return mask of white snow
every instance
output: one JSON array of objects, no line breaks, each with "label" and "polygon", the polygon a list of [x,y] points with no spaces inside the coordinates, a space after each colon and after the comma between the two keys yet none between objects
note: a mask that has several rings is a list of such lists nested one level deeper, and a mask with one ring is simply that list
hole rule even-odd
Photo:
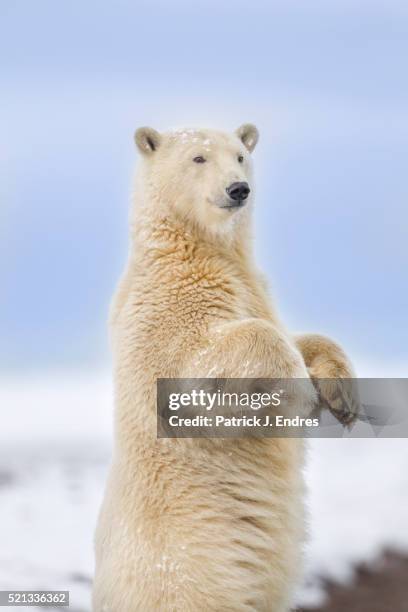
[{"label": "white snow", "polygon": [[[43,378],[0,380],[1,425],[0,430],[0,589],[70,589],[71,609],[76,612],[89,610],[93,561],[92,538],[109,462],[111,427],[112,391],[108,372],[54,375],[49,372]],[[310,441],[306,474],[309,489],[310,537],[306,552],[307,567],[305,583],[299,594],[301,603],[314,603],[323,597],[319,577],[328,576],[341,580],[349,579],[353,563],[372,559],[387,545],[408,551],[408,532],[406,525],[408,502],[408,444],[406,439],[329,439]],[[359,373],[368,376],[371,370],[367,368]]]},{"label": "white snow", "polygon": [[408,506],[408,481],[407,477],[408,457],[408,444],[406,439],[316,439],[311,441],[306,475],[309,491],[309,541],[306,551],[307,566],[305,587],[301,590],[300,597],[303,603],[317,604],[323,595],[319,578],[324,577],[344,581],[351,579],[353,564],[375,558],[385,546],[408,551],[408,530],[406,526]]}]

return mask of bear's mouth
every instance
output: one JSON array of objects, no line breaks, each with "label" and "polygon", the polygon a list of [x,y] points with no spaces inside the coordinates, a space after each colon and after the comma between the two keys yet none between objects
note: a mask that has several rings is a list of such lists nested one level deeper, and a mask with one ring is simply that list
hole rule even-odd
[{"label": "bear's mouth", "polygon": [[225,205],[219,206],[221,209],[225,209],[229,210],[242,208],[246,203],[246,200],[235,200],[237,201],[232,201],[229,203]]}]

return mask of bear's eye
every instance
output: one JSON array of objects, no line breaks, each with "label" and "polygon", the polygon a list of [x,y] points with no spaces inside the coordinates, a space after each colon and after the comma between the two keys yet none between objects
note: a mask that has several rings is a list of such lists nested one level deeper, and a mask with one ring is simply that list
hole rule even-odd
[{"label": "bear's eye", "polygon": [[243,163],[244,159],[243,155],[241,154],[239,154],[238,157],[238,161],[239,163]]},{"label": "bear's eye", "polygon": [[193,161],[196,163],[205,163],[206,161],[206,159],[205,158],[201,156],[196,156],[198,157],[193,158]]}]

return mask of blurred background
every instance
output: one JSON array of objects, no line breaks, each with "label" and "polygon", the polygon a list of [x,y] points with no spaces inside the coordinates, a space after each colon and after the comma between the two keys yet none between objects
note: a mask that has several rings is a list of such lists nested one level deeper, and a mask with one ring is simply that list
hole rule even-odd
[{"label": "blurred background", "polygon": [[[183,0],[32,2],[1,3],[0,69],[0,234],[2,294],[0,305],[0,589],[58,588],[71,590],[71,610],[89,611],[92,574],[92,536],[110,453],[112,407],[109,348],[106,323],[109,301],[128,254],[128,217],[132,173],[137,157],[133,141],[134,128],[148,124],[159,130],[179,126],[210,126],[232,131],[244,122],[255,122],[262,136],[254,155],[257,184],[255,220],[257,261],[267,276],[284,321],[294,330],[325,332],[345,345],[360,376],[398,377],[408,375],[407,195],[408,123],[408,4],[402,0],[276,0],[187,2]],[[311,538],[307,551],[307,572],[297,603],[314,610],[383,611],[406,609],[408,535],[405,522],[408,507],[407,450],[406,440],[313,440],[306,474],[310,488]],[[357,588],[370,594],[355,605]]]}]

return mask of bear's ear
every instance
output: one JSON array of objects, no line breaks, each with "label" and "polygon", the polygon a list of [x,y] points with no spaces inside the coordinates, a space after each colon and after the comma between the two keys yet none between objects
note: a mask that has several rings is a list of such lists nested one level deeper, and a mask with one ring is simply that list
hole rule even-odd
[{"label": "bear's ear", "polygon": [[257,143],[259,138],[259,134],[258,130],[255,125],[251,124],[244,124],[237,129],[235,133],[242,142],[248,151],[251,152],[253,151]]},{"label": "bear's ear", "polygon": [[142,127],[137,129],[134,136],[135,142],[139,149],[142,154],[147,154],[149,155],[156,151],[160,144],[161,140],[161,136],[157,131],[152,128],[148,127]]}]

